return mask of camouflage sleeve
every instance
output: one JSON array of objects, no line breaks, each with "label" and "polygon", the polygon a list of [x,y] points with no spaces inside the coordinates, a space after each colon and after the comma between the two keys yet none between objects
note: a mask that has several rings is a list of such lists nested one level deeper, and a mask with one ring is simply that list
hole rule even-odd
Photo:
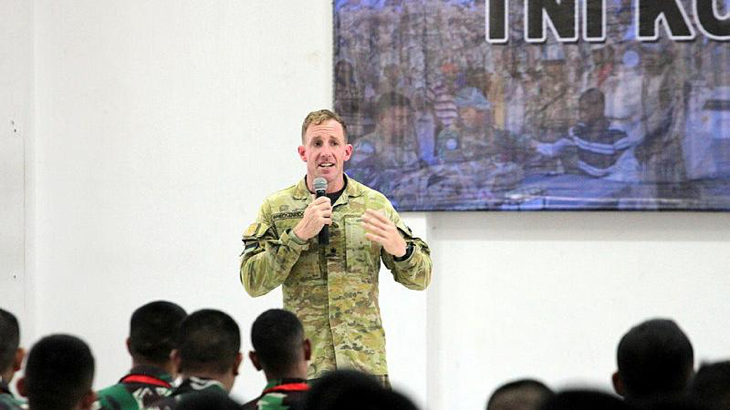
[{"label": "camouflage sleeve", "polygon": [[420,238],[413,236],[412,231],[403,222],[395,210],[391,207],[385,211],[387,216],[393,221],[401,234],[404,238],[407,244],[412,244],[413,248],[413,252],[406,260],[396,261],[393,256],[381,249],[381,258],[386,266],[391,272],[397,282],[412,290],[423,290],[427,288],[431,281],[432,269],[432,262],[430,256],[430,250],[427,244]]},{"label": "camouflage sleeve", "polygon": [[307,242],[301,240],[288,230],[279,234],[274,226],[269,205],[265,201],[260,210],[256,222],[248,227],[243,236],[244,250],[241,256],[240,279],[246,291],[253,297],[261,296],[276,288],[286,280],[292,268],[299,258],[301,252],[309,246]]}]

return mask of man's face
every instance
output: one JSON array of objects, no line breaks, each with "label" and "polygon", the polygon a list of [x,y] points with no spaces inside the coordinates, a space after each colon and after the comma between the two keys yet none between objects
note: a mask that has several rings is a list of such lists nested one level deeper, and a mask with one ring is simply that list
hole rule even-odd
[{"label": "man's face", "polygon": [[459,121],[463,127],[469,130],[477,130],[489,126],[490,122],[489,110],[479,110],[473,107],[463,107],[458,109]]},{"label": "man's face", "polygon": [[579,120],[587,125],[592,125],[604,117],[604,105],[599,99],[583,98],[579,100]]},{"label": "man's face", "polygon": [[324,177],[330,185],[336,184],[343,179],[343,170],[344,162],[350,159],[353,147],[346,143],[342,127],[336,120],[328,120],[318,125],[310,124],[305,133],[304,144],[298,147],[299,156],[307,165],[307,176],[310,181],[318,177]]},{"label": "man's face", "polygon": [[396,107],[398,106],[387,109],[380,117],[380,122],[379,124],[383,132],[386,137],[399,137],[404,136],[408,128],[410,119],[408,109],[405,107]]}]

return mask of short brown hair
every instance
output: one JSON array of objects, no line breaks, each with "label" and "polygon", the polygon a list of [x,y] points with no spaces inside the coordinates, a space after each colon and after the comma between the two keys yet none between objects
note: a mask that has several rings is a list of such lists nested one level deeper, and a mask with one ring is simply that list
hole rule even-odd
[{"label": "short brown hair", "polygon": [[329,120],[334,120],[342,126],[345,142],[347,142],[347,127],[342,117],[335,113],[331,111],[326,109],[311,112],[306,116],[302,125],[302,132],[301,130],[302,141],[304,142],[306,131],[311,124],[319,125]]}]

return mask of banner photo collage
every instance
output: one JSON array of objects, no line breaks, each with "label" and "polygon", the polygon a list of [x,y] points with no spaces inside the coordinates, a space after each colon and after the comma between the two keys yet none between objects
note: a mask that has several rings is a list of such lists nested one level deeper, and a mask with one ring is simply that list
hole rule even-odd
[{"label": "banner photo collage", "polygon": [[334,107],[347,123],[349,141],[355,148],[346,166],[347,175],[385,194],[400,211],[515,210],[730,210],[730,0],[339,0],[334,3]]}]

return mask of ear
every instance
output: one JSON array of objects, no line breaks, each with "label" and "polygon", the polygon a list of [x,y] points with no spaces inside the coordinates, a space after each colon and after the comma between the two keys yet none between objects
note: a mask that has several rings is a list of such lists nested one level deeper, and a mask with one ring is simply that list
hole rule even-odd
[{"label": "ear", "polygon": [[297,151],[300,158],[303,162],[307,162],[307,153],[306,149],[303,145],[299,145],[301,146],[298,146]]},{"label": "ear", "polygon": [[13,365],[13,371],[18,371],[21,369],[24,356],[25,356],[25,352],[23,348],[18,348],[16,351],[15,357]]},{"label": "ear", "polygon": [[259,362],[258,357],[255,351],[250,351],[249,354],[249,358],[257,371],[261,371],[262,367]]},{"label": "ear", "polygon": [[311,359],[311,343],[309,339],[305,339],[303,343],[304,355],[305,360],[308,361]]},{"label": "ear", "polygon": [[131,341],[129,337],[128,337],[125,342],[128,353],[131,355]]},{"label": "ear", "polygon": [[625,388],[623,384],[623,382],[620,376],[618,371],[617,371],[613,373],[612,377],[612,381],[615,392],[620,396],[623,397],[625,396]]},{"label": "ear", "polygon": [[183,371],[181,364],[180,354],[178,350],[179,349],[173,349],[170,354],[170,357],[178,374],[182,373]]},{"label": "ear", "polygon": [[239,351],[236,356],[236,357],[233,368],[233,372],[234,376],[238,376],[239,374],[239,368],[243,360],[243,356]]},{"label": "ear", "polygon": [[345,147],[345,152],[343,156],[343,161],[347,161],[351,158],[353,150],[353,146],[350,144],[346,144]]},{"label": "ear", "polygon": [[97,395],[96,394],[93,390],[89,390],[84,396],[81,400],[80,405],[80,409],[85,410],[89,410],[97,399]]},{"label": "ear", "polygon": [[25,379],[25,377],[20,377],[22,378],[19,378],[16,384],[16,387],[19,394],[24,397],[27,397],[27,389]]}]

